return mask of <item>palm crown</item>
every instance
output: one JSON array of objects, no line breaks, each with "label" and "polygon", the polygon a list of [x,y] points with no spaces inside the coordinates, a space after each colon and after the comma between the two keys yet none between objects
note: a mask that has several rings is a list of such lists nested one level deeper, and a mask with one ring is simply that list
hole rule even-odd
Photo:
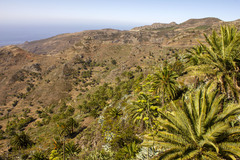
[{"label": "palm crown", "polygon": [[208,75],[209,78],[213,78],[218,82],[220,86],[221,92],[226,93],[230,98],[231,94],[238,101],[240,88],[238,85],[237,80],[239,78],[240,56],[240,32],[237,32],[236,27],[222,26],[221,29],[220,34],[217,34],[216,31],[213,31],[212,35],[208,37],[205,35],[207,45],[200,43],[201,44],[188,52],[193,56],[188,56],[190,62],[194,60],[198,62],[193,66],[188,67],[186,71],[195,71],[195,74],[199,75],[200,74]]},{"label": "palm crown", "polygon": [[[173,105],[173,112],[169,113],[160,112],[161,116],[158,120],[160,128],[157,134],[157,141],[162,148],[162,152],[159,156],[160,159],[208,159],[235,159],[236,157],[240,158],[240,142],[236,142],[236,138],[238,138],[240,134],[240,126],[231,126],[230,122],[234,116],[240,114],[240,106],[235,104],[230,104],[225,106],[222,102],[224,95],[219,95],[217,90],[214,90],[210,87],[206,87],[202,89],[199,89],[194,93],[183,99],[182,106],[177,106]],[[221,109],[220,105],[223,105],[222,109]]]},{"label": "palm crown", "polygon": [[164,105],[164,101],[167,99],[169,100],[174,98],[176,96],[178,87],[177,86],[177,81],[176,83],[177,74],[169,67],[171,66],[164,66],[162,69],[154,74],[153,75],[153,88],[157,94],[158,93],[161,94],[162,98],[162,105]]}]

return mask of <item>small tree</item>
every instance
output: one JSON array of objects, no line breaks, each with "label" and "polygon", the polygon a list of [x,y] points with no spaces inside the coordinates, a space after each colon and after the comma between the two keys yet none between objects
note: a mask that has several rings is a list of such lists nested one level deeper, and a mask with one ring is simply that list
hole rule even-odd
[{"label": "small tree", "polygon": [[69,118],[66,123],[68,133],[70,134],[74,133],[74,128],[76,128],[80,125],[76,122],[76,120],[72,118]]}]

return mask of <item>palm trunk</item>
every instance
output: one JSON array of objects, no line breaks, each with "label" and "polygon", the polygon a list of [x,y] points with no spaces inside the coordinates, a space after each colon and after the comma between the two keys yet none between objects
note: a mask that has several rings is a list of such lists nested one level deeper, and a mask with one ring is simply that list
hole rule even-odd
[{"label": "palm trunk", "polygon": [[199,77],[195,76],[194,80],[195,78],[194,88],[198,88],[197,87],[199,83]]},{"label": "palm trunk", "polygon": [[[233,76],[233,82],[234,86],[236,89],[239,95],[240,91],[240,87],[238,86],[238,82],[236,76]],[[239,103],[240,99],[240,95],[238,98],[237,96],[237,100]]]},{"label": "palm trunk", "polygon": [[165,91],[163,91],[162,98],[162,108],[164,106],[165,96]]},{"label": "palm trunk", "polygon": [[144,122],[142,117],[141,122],[141,129],[143,133],[145,127],[144,126]]},{"label": "palm trunk", "polygon": [[65,160],[65,138],[64,136],[63,143],[63,160]]}]

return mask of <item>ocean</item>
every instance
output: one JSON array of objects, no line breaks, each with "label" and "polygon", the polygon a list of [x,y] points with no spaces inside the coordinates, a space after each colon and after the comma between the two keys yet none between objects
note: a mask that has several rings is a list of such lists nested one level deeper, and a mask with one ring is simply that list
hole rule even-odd
[{"label": "ocean", "polygon": [[14,25],[10,26],[6,26],[2,25],[1,27],[0,25],[0,46],[10,45],[19,44],[23,43],[27,41],[29,42],[31,41],[43,39],[51,37],[59,34],[68,33],[80,32],[86,30],[92,30],[108,28],[123,30],[128,30],[136,26],[131,25],[50,25],[52,26],[45,25],[39,26],[41,25],[23,26],[18,26]]}]

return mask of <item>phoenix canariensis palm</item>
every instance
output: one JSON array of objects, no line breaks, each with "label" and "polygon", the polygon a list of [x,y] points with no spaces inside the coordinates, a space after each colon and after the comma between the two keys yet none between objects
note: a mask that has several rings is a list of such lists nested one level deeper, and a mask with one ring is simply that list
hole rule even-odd
[{"label": "phoenix canariensis palm", "polygon": [[196,46],[194,47],[190,48],[192,49],[188,49],[186,50],[188,54],[183,58],[186,59],[186,63],[191,66],[194,66],[200,64],[200,60],[199,58],[203,53],[203,47],[201,46]]},{"label": "phoenix canariensis palm", "polygon": [[[203,48],[202,46],[197,46],[193,47],[190,49],[185,50],[189,53],[183,58],[186,60],[186,66],[196,66],[201,64],[200,58],[199,57],[204,53]],[[198,75],[195,75],[195,80],[194,84],[195,88],[198,86],[199,79]]]},{"label": "phoenix canariensis palm", "polygon": [[167,65],[162,68],[162,69],[158,71],[154,74],[153,75],[153,80],[152,78],[153,84],[153,88],[155,91],[155,93],[160,94],[160,95],[162,98],[162,105],[163,107],[166,99],[169,100],[173,99],[176,95],[177,94],[178,86],[176,79],[178,77],[176,73],[173,71],[169,65]]},{"label": "phoenix canariensis palm", "polygon": [[240,137],[240,126],[236,125],[232,127],[230,124],[231,120],[240,113],[240,104],[231,104],[223,105],[224,95],[220,94],[217,89],[213,89],[212,85],[206,87],[201,88],[187,97],[183,98],[182,106],[177,106],[173,105],[173,111],[170,113],[165,113],[160,111],[161,116],[158,120],[160,128],[156,136],[154,136],[157,144],[161,147],[162,151],[158,156],[159,159],[164,160],[175,160],[180,159],[182,160],[197,159],[234,159],[240,158],[240,142],[236,140]]},{"label": "phoenix canariensis palm", "polygon": [[194,49],[196,50],[201,47],[202,49],[202,54],[195,54],[195,52],[188,52],[198,59],[198,65],[188,67],[186,71],[195,71],[195,74],[198,75],[202,74],[208,76],[208,78],[215,79],[219,84],[222,93],[227,94],[229,99],[232,96],[235,100],[239,101],[239,96],[240,88],[237,81],[240,77],[239,73],[240,61],[240,32],[238,32],[237,28],[233,26],[222,26],[219,34],[214,30],[211,36],[205,36],[205,40],[207,45],[200,43],[200,47]]}]

